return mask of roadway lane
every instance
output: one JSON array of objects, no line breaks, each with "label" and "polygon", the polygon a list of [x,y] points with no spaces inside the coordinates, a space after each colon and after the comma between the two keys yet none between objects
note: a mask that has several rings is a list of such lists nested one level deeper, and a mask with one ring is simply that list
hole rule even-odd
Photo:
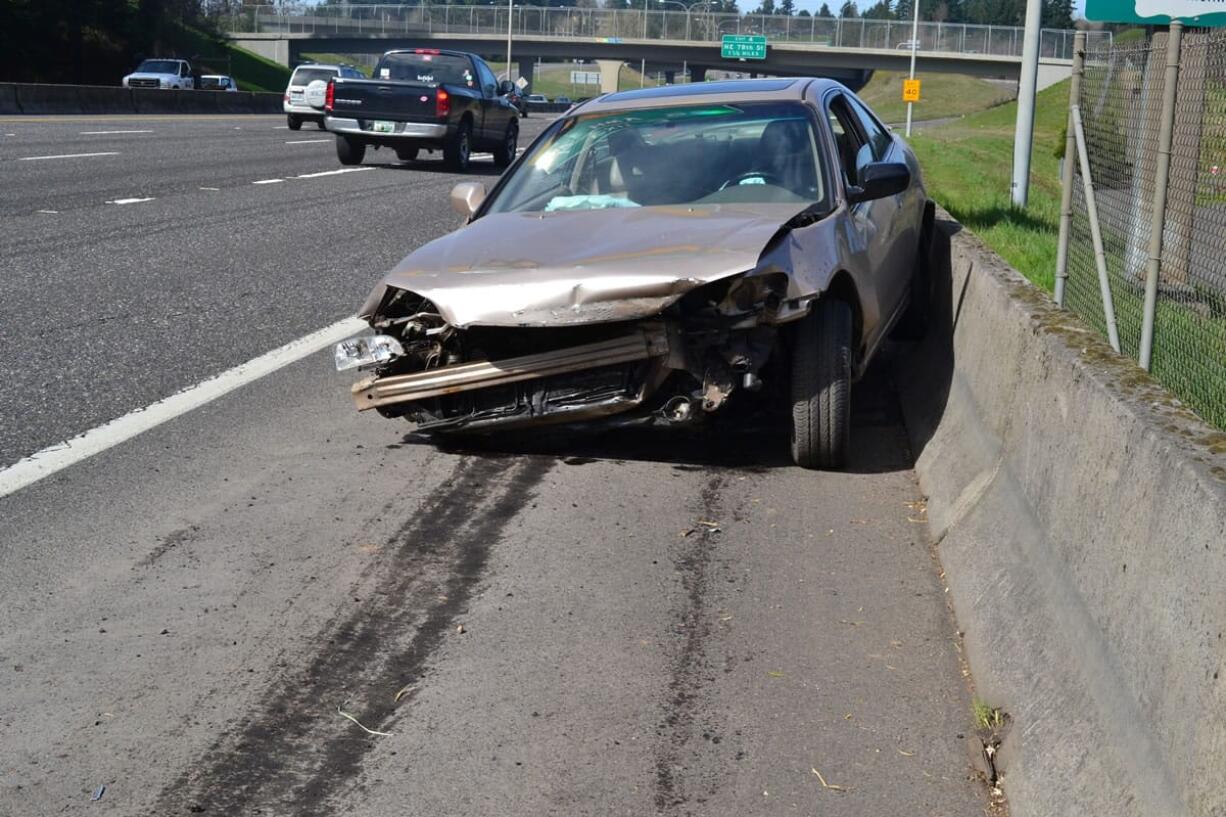
[{"label": "roadway lane", "polygon": [[[786,465],[786,436],[728,429],[703,437],[627,432],[484,451],[435,450],[397,423],[355,414],[325,352],[0,501],[0,621],[0,815],[76,812],[105,784],[101,809],[113,815],[304,815],[539,817],[543,815],[981,815],[986,795],[969,774],[962,735],[969,727],[969,696],[960,673],[955,627],[915,509],[916,492],[893,394],[879,376],[858,389],[853,465],[847,474],[816,474]],[[337,712],[338,705],[376,732],[370,736]]]},{"label": "roadway lane", "polygon": [[[386,150],[370,154],[364,171],[341,173],[331,141],[310,127],[294,134],[279,117],[215,118],[185,117],[95,117],[50,122],[0,119],[1,146],[0,195],[0,349],[6,350],[0,370],[0,467],[124,414],[352,313],[379,275],[419,245],[457,226],[445,194],[459,178],[430,158],[403,166]],[[523,145],[549,121],[535,116],[523,122]],[[475,176],[493,183],[496,171],[488,159],[475,162]],[[154,131],[90,136],[85,131]],[[27,156],[71,156],[75,158],[22,161]],[[106,202],[152,198],[123,205]]]},{"label": "roadway lane", "polygon": [[[0,815],[39,815],[97,808],[115,815],[612,815],[982,815],[987,795],[969,772],[964,745],[971,707],[955,628],[929,547],[894,393],[881,365],[855,390],[854,459],[848,473],[818,474],[789,467],[783,426],[771,416],[693,436],[662,432],[516,440],[490,450],[439,450],[398,423],[355,412],[326,351],[305,359],[0,500]],[[0,239],[0,348],[6,350],[0,404],[3,462],[141,406],[351,313],[377,275],[415,246],[455,226],[445,195],[456,178],[429,162],[297,179],[337,167],[329,146],[303,160],[272,127],[252,137],[243,130],[182,139],[236,157],[246,173],[217,169],[215,191],[190,190],[202,173],[168,141],[158,170],[129,166],[154,201],[107,206],[125,178],[94,165],[31,174],[7,148],[0,170],[27,206],[97,184],[74,210],[6,215]],[[47,155],[80,151],[78,122],[24,132]],[[145,134],[108,134],[124,158]],[[338,706],[378,733],[372,736],[337,712]]]}]

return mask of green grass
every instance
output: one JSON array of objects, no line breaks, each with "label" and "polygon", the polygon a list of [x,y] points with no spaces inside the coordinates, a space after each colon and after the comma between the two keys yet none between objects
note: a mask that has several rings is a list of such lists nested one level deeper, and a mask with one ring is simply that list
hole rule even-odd
[{"label": "green grass", "polygon": [[[1016,102],[968,115],[959,121],[916,134],[911,142],[919,158],[931,196],[1032,282],[1050,292],[1053,288],[1059,218],[1060,182],[1057,149],[1062,143],[1068,103],[1068,81],[1042,91],[1037,101],[1028,208],[1024,211],[1012,207],[1010,193]],[[1219,296],[1192,305],[1163,297],[1158,304],[1152,374],[1211,424],[1226,429],[1226,322]],[[1113,281],[1112,291],[1124,352],[1136,356],[1143,296],[1139,288],[1120,280],[1118,253],[1111,248],[1122,241],[1117,237],[1104,235],[1109,251],[1108,265]],[[1068,305],[1105,335],[1105,325],[1095,281],[1082,280],[1077,288],[1070,279]]]},{"label": "green grass", "polygon": [[[921,76],[922,87],[921,100],[914,105],[913,118],[920,121],[967,115],[1006,102],[1014,96],[1005,88],[975,77],[953,74],[932,73]],[[907,76],[904,72],[876,71],[859,94],[881,118],[888,122],[900,122],[905,120],[906,104],[901,98],[903,81]]]},{"label": "green grass", "polygon": [[[545,95],[551,100],[559,96],[566,96],[573,99],[600,95],[599,85],[571,85],[570,80],[571,71],[598,72],[597,64],[576,64],[568,63],[542,63],[534,73],[533,81],[528,93]],[[619,90],[628,90],[640,87],[640,73],[638,69],[624,63],[619,72]],[[505,71],[505,62],[489,62],[491,67],[497,75]],[[659,84],[654,76],[649,75],[643,83],[643,87],[655,87]]]},{"label": "green grass", "polygon": [[169,24],[164,33],[172,53],[199,55],[195,60],[206,73],[228,73],[233,76],[241,91],[266,91],[280,93],[284,91],[291,73],[289,69],[279,64],[233,44],[227,40],[190,27],[177,24]]}]

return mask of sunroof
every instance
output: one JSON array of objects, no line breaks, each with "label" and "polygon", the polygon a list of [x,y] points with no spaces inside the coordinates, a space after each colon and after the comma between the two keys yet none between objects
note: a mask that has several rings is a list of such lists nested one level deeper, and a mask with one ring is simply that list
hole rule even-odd
[{"label": "sunroof", "polygon": [[772,92],[785,90],[798,80],[792,79],[762,79],[758,80],[744,80],[722,81],[676,85],[620,92],[604,97],[600,102],[618,102],[635,100],[711,94],[738,93],[753,93]]}]

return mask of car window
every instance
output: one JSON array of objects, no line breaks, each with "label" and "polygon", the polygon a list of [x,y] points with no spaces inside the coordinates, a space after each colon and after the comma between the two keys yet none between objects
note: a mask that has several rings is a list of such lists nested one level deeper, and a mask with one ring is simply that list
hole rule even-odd
[{"label": "car window", "polygon": [[498,83],[491,69],[483,61],[477,61],[477,68],[484,95],[488,97],[493,97],[497,95]]},{"label": "car window", "polygon": [[846,96],[847,101],[859,120],[861,127],[872,147],[872,153],[875,161],[881,161],[885,160],[893,143],[893,139],[889,132],[881,125],[862,102],[853,96]]},{"label": "car window", "polygon": [[430,85],[448,84],[477,88],[477,79],[468,58],[454,55],[440,54],[433,50],[421,49],[413,52],[395,52],[384,55],[377,65],[374,78],[400,81],[417,82]]},{"label": "car window", "polygon": [[189,76],[189,70],[187,64],[180,64],[180,76],[185,77]]},{"label": "car window", "polygon": [[865,166],[876,161],[873,147],[858,115],[854,112],[845,96],[837,94],[829,102],[828,115],[835,137],[839,155],[839,160],[848,184],[857,185]]},{"label": "car window", "polygon": [[178,63],[172,60],[145,60],[137,67],[137,72],[149,73],[172,74],[176,73],[178,68]]},{"label": "car window", "polygon": [[337,76],[337,70],[328,68],[304,67],[299,67],[295,71],[290,80],[290,85],[296,87],[300,86],[304,87],[314,81],[319,80],[326,82]]},{"label": "car window", "polygon": [[710,205],[744,203],[806,204],[826,201],[828,187],[823,172],[822,150],[809,109],[799,102],[690,105],[684,107],[641,109],[575,116],[561,121],[527,155],[490,204],[489,212],[527,212],[677,205]]}]

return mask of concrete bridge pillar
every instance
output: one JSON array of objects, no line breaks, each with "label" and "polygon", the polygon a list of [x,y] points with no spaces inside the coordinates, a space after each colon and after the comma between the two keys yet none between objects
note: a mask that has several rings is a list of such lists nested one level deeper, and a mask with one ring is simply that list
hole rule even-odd
[{"label": "concrete bridge pillar", "polygon": [[690,77],[690,82],[697,83],[706,81],[706,76],[707,68],[703,66],[691,66],[689,67]]},{"label": "concrete bridge pillar", "polygon": [[601,93],[610,93],[618,91],[620,69],[624,63],[619,60],[596,60],[600,73],[600,87]]},{"label": "concrete bridge pillar", "polygon": [[517,68],[518,76],[527,80],[529,84],[528,87],[531,88],[531,84],[534,80],[535,58],[519,58]]},{"label": "concrete bridge pillar", "polygon": [[675,82],[676,71],[669,70],[664,72],[664,77],[666,84],[673,85]]}]

